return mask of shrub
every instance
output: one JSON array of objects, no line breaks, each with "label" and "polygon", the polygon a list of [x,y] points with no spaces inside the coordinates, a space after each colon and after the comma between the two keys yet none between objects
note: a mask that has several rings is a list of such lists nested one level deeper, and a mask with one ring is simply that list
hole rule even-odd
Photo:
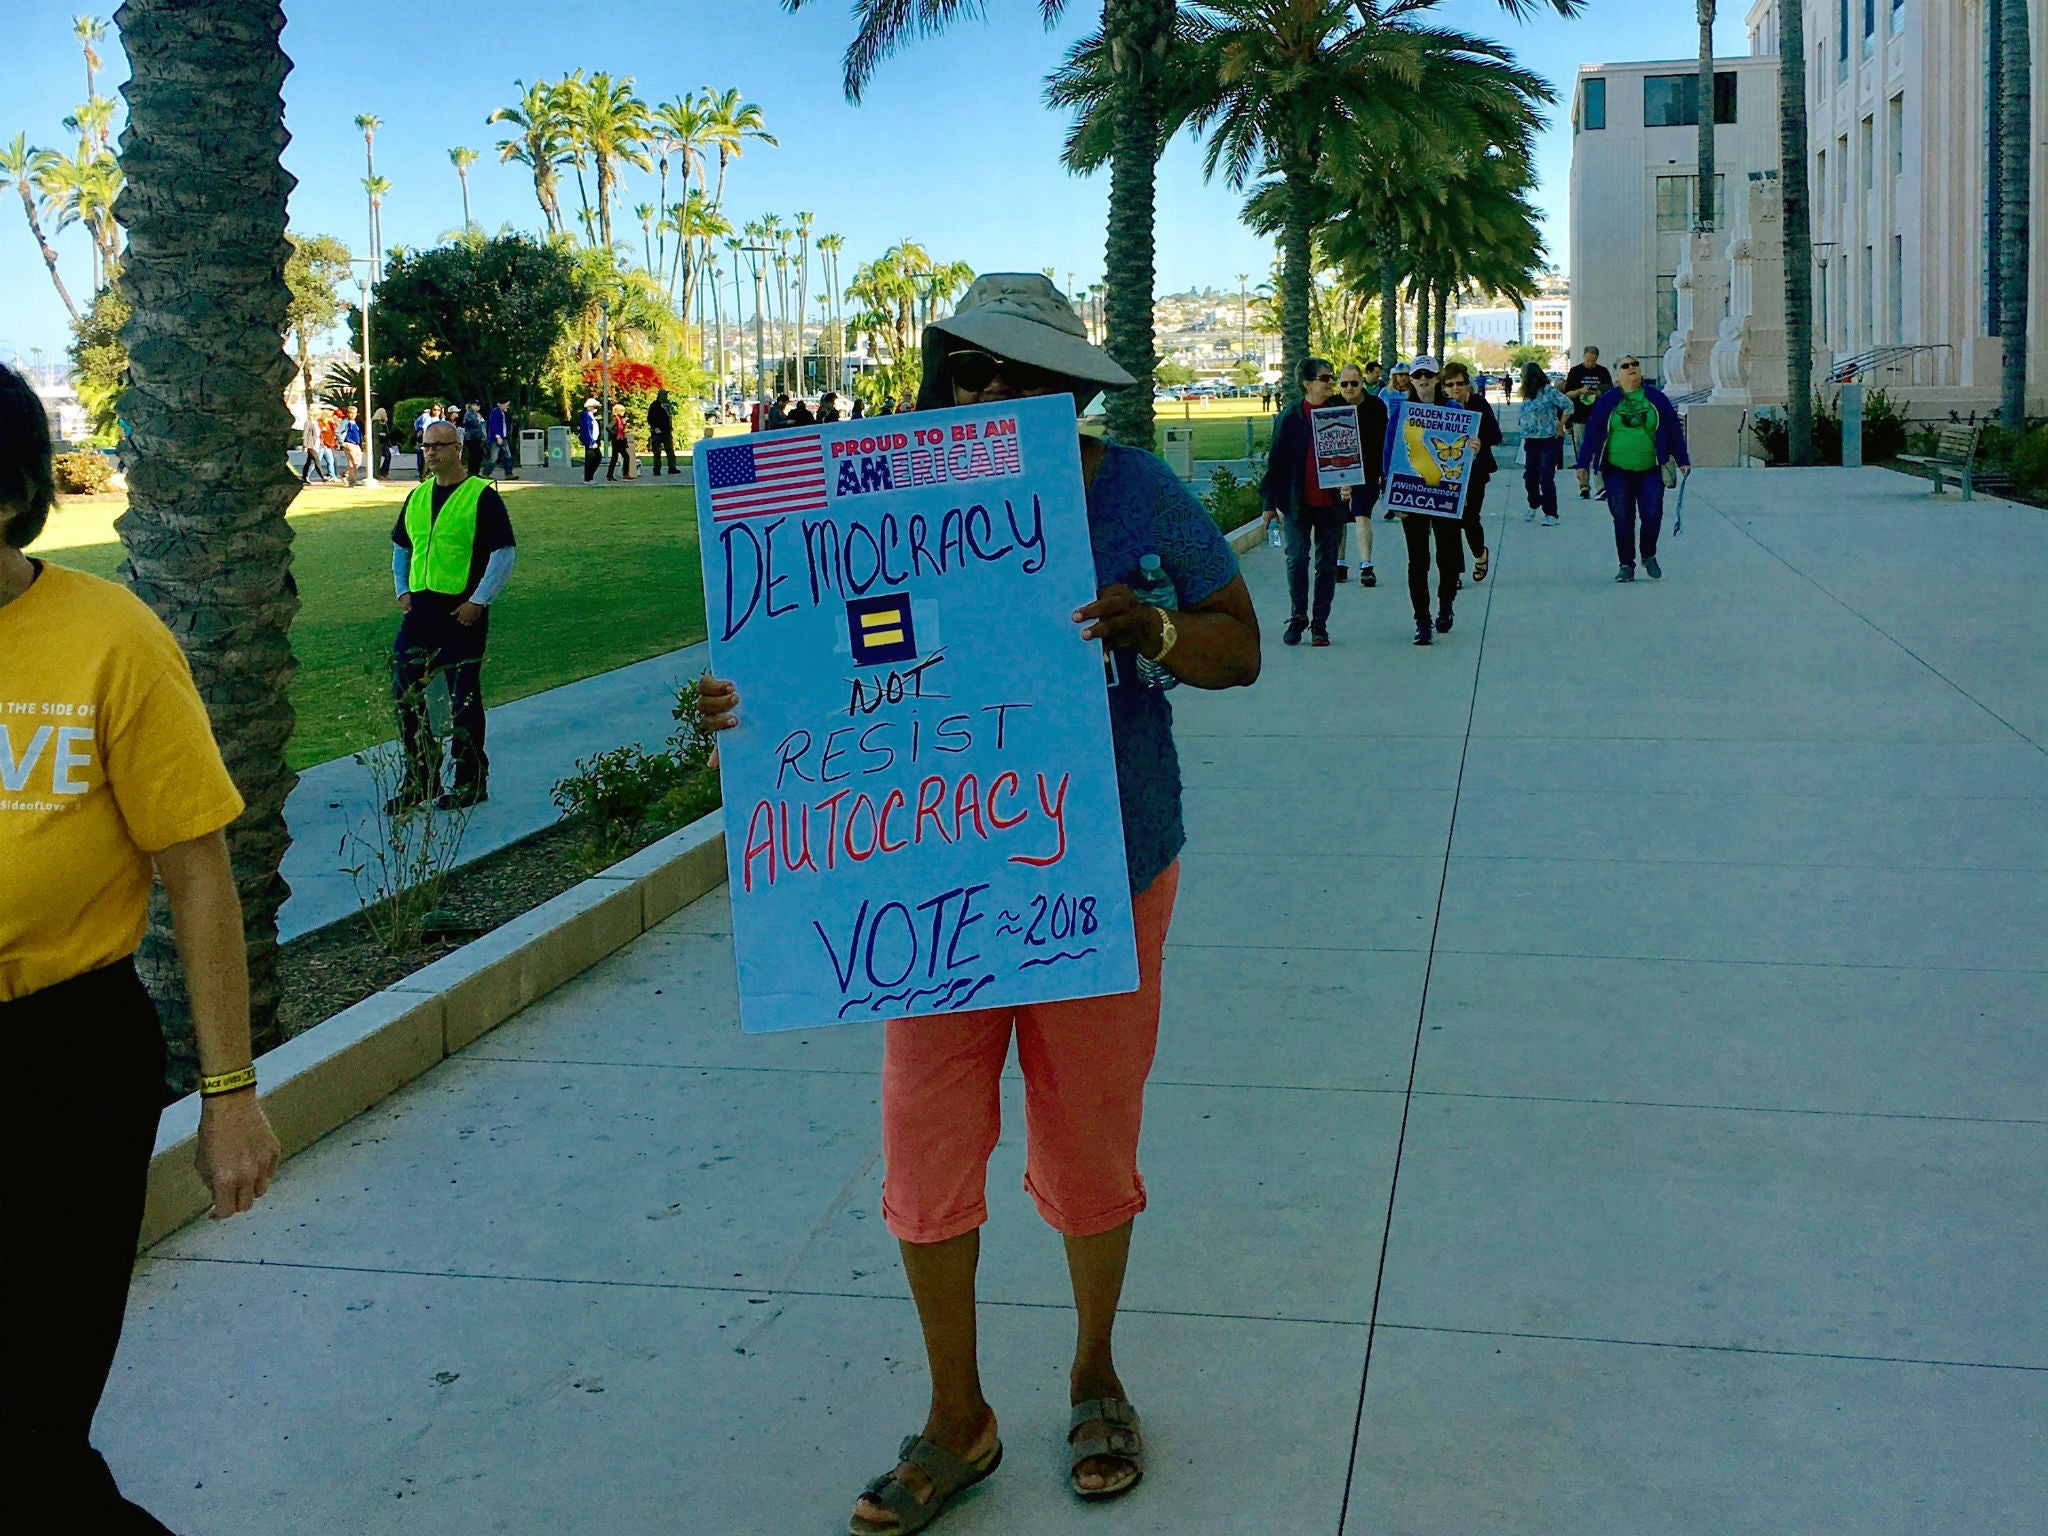
[{"label": "shrub", "polygon": [[1879,388],[1867,392],[1864,405],[1863,438],[1863,458],[1865,463],[1876,463],[1894,459],[1906,451],[1908,425],[1898,406],[1884,389]]},{"label": "shrub", "polygon": [[697,724],[694,681],[679,687],[671,714],[678,725],[661,751],[649,752],[636,743],[576,762],[577,772],[556,782],[551,795],[564,814],[584,822],[589,835],[585,860],[593,869],[608,866],[637,846],[676,829],[718,807],[721,799],[720,777],[707,766],[713,741]]},{"label": "shrub", "polygon": [[413,426],[421,411],[444,402],[435,397],[409,397],[400,400],[390,407],[390,415],[394,445],[410,452],[416,445],[413,438]]},{"label": "shrub", "polygon": [[56,455],[52,465],[56,488],[61,494],[72,495],[100,494],[108,489],[114,469],[107,457],[99,451],[79,451]]},{"label": "shrub", "polygon": [[2048,424],[2034,426],[2015,445],[2012,458],[2013,488],[2017,494],[2035,502],[2048,501]]},{"label": "shrub", "polygon": [[1221,531],[1228,534],[1257,518],[1262,511],[1260,491],[1256,483],[1239,481],[1229,469],[1219,466],[1211,476],[1211,488],[1204,499],[1212,519]]}]

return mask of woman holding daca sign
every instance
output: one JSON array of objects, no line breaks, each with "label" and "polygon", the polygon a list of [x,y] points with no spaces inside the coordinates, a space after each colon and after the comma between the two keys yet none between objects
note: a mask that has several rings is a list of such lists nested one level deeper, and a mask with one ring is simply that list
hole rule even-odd
[{"label": "woman holding daca sign", "polygon": [[1474,582],[1485,580],[1491,553],[1484,540],[1483,505],[1488,482],[1498,467],[1493,448],[1504,440],[1490,402],[1474,390],[1466,364],[1454,361],[1444,365],[1439,388],[1445,402],[1479,413],[1478,442],[1460,524],[1472,550]]},{"label": "woman holding daca sign", "polygon": [[[1450,632],[1454,621],[1454,603],[1463,568],[1459,518],[1397,509],[1390,498],[1388,516],[1400,516],[1408,554],[1408,585],[1416,628],[1414,645],[1432,645],[1434,632]],[[1404,403],[1451,405],[1438,386],[1437,360],[1424,354],[1411,362]],[[1407,452],[1407,429],[1397,402],[1386,438],[1382,481],[1392,484],[1392,458],[1398,452]],[[1434,544],[1438,577],[1438,610],[1433,625],[1430,610],[1429,578],[1432,540]]]},{"label": "woman holding daca sign", "polygon": [[[1138,990],[1127,994],[889,1021],[882,1076],[883,1218],[898,1240],[926,1342],[933,1398],[923,1431],[905,1440],[896,1466],[864,1489],[848,1528],[858,1536],[923,1530],[956,1492],[994,1472],[1002,1456],[995,1415],[982,1391],[976,1356],[975,1282],[987,1160],[998,1139],[1000,1077],[1014,1032],[1025,1082],[1029,1143],[1025,1189],[1065,1243],[1080,1327],[1071,1373],[1070,1487],[1084,1499],[1114,1498],[1136,1484],[1145,1468],[1140,1425],[1112,1359],[1111,1339],[1135,1216],[1147,1203],[1136,1160],[1143,1096],[1159,1029],[1161,965],[1184,837],[1170,706],[1134,663],[1141,657],[1188,685],[1215,690],[1250,685],[1261,669],[1258,623],[1234,557],[1197,501],[1152,454],[1082,435],[1079,454],[1098,595],[1072,614],[1081,642],[1101,645],[1111,660],[1108,713],[1137,942]],[[1134,382],[1108,355],[1088,342],[1084,325],[1054,285],[1040,274],[984,274],[949,317],[926,331],[920,411],[1071,394],[1079,407],[1101,390]],[[699,684],[700,722],[714,732],[738,725],[739,693],[733,682],[708,677]],[[1146,557],[1155,555],[1175,590],[1173,611],[1141,601],[1133,590]]]}]

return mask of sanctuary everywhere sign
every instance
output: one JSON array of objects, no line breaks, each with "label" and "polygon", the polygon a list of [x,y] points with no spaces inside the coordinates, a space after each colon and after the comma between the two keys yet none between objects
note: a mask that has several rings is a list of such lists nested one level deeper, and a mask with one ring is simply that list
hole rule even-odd
[{"label": "sanctuary everywhere sign", "polygon": [[714,671],[740,688],[739,725],[719,739],[743,1030],[752,1033],[1130,992],[1139,980],[1102,659],[1071,618],[1096,592],[1072,399],[1062,395],[702,441],[695,454],[698,516]]}]

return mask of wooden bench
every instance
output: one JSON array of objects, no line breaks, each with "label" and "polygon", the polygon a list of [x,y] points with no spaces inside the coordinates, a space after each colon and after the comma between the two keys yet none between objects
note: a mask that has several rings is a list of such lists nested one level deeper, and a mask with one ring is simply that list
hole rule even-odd
[{"label": "wooden bench", "polygon": [[1900,454],[1900,462],[1919,464],[1931,469],[1934,485],[1931,494],[1941,496],[1947,479],[1953,477],[1960,486],[1963,501],[1973,500],[1973,486],[2006,483],[2010,478],[2007,472],[1994,469],[1979,470],[1975,465],[1984,425],[1980,423],[1952,423],[1941,426],[1936,451],[1933,455]]}]

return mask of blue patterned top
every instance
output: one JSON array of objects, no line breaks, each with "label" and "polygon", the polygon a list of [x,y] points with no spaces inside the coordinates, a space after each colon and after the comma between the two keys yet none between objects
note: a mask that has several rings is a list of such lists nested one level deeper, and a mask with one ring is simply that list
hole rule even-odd
[{"label": "blue patterned top", "polygon": [[1553,438],[1561,436],[1561,423],[1570,417],[1575,403],[1552,383],[1537,397],[1520,402],[1519,411],[1519,430],[1523,439],[1540,438]]},{"label": "blue patterned top", "polygon": [[[1238,575],[1238,560],[1198,500],[1158,457],[1126,446],[1110,443],[1086,495],[1098,584],[1134,583],[1143,557],[1155,553],[1175,586],[1180,608],[1190,609],[1216,595]],[[1165,692],[1140,677],[1132,650],[1115,653],[1115,680],[1108,693],[1131,891],[1141,894],[1178,857],[1185,842],[1178,757],[1172,734],[1172,710]]]}]

